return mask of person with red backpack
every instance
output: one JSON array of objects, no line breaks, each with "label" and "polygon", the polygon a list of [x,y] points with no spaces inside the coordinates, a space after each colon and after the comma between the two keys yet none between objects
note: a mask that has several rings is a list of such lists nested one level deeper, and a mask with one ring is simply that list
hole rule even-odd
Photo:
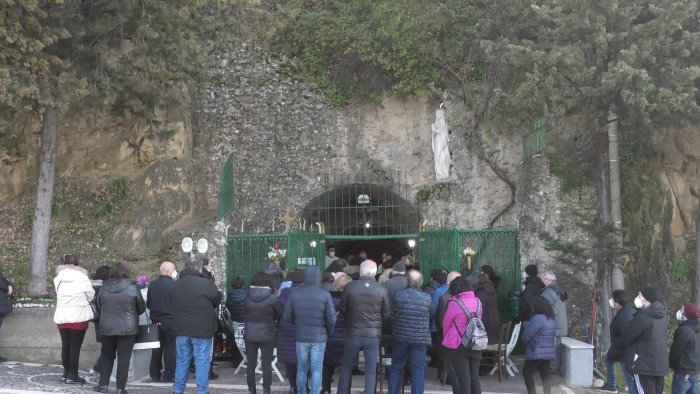
[{"label": "person with red backpack", "polygon": [[442,344],[445,349],[446,358],[454,368],[459,387],[459,394],[481,394],[481,389],[479,379],[479,366],[481,359],[481,350],[468,349],[463,344],[463,338],[469,327],[471,318],[466,315],[464,308],[474,317],[481,319],[482,311],[479,301],[476,297],[467,279],[463,277],[457,277],[449,284],[449,293],[453,295],[448,303],[442,324],[443,336]]}]

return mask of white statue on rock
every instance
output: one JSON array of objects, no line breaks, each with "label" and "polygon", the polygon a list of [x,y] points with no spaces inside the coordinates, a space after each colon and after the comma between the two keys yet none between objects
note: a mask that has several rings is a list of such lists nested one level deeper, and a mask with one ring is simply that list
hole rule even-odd
[{"label": "white statue on rock", "polygon": [[435,169],[436,177],[437,181],[446,181],[450,175],[450,168],[451,160],[449,148],[449,137],[447,124],[445,118],[445,112],[442,107],[435,111],[436,117],[435,122],[431,125],[432,133],[432,147],[434,155]]}]

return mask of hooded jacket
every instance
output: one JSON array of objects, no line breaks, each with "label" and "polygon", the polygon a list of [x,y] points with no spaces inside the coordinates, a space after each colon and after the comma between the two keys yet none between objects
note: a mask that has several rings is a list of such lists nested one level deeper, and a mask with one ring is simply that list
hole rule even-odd
[{"label": "hooded jacket", "polygon": [[533,313],[534,300],[544,286],[543,282],[536,276],[528,276],[524,282],[524,289],[521,295],[519,309],[521,320],[527,320]]},{"label": "hooded jacket", "polygon": [[200,272],[186,269],[181,273],[181,277],[173,285],[170,292],[170,301],[173,307],[173,323],[174,331],[177,336],[186,336],[198,338],[212,338],[218,327],[216,310],[221,302],[222,294],[218,290],[214,282]]},{"label": "hooded jacket", "polygon": [[245,303],[246,293],[245,289],[241,288],[228,291],[226,301],[226,306],[231,315],[231,319],[236,322],[245,322]]},{"label": "hooded jacket", "polygon": [[278,299],[271,288],[250,286],[246,293],[245,316],[245,325],[244,340],[254,342],[273,342],[276,340],[277,328],[281,313],[281,307]]},{"label": "hooded jacket", "polygon": [[289,303],[285,306],[283,319],[295,324],[296,342],[313,343],[325,342],[332,331],[336,321],[336,311],[330,293],[320,287],[321,273],[317,267],[313,266],[306,269],[303,286],[291,294]]},{"label": "hooded jacket", "polygon": [[627,345],[624,340],[623,335],[634,315],[635,309],[629,306],[624,306],[617,311],[610,324],[610,334],[611,342],[610,347],[606,355],[606,359],[610,361],[623,361],[627,349]]},{"label": "hooded jacket", "polygon": [[74,323],[79,323],[89,321],[94,317],[90,303],[93,300],[95,292],[86,270],[81,267],[73,265],[59,265],[56,270],[58,275],[54,278],[54,284],[57,298],[54,319],[55,324]]},{"label": "hooded jacket", "polygon": [[482,302],[483,312],[482,320],[485,326],[487,332],[489,344],[497,344],[500,338],[501,324],[500,316],[498,306],[498,299],[496,290],[492,283],[483,283],[474,290],[476,297]]},{"label": "hooded jacket", "polygon": [[665,355],[667,350],[666,345],[667,320],[666,315],[666,307],[658,301],[651,304],[646,308],[638,310],[632,319],[623,335],[624,340],[628,347],[625,357],[625,363],[628,369],[634,374],[654,376],[665,376],[668,372],[668,359]]},{"label": "hooded jacket", "polygon": [[146,307],[140,291],[132,280],[124,279],[109,279],[104,281],[99,293],[98,304],[100,307],[100,318],[99,333],[101,336],[110,335],[134,335],[138,333],[139,319],[139,315],[145,311]]},{"label": "hooded jacket", "polygon": [[415,287],[411,287],[396,291],[391,305],[393,324],[392,322],[393,339],[402,343],[429,345],[431,344],[431,334],[430,324],[432,312],[432,303],[430,295]]},{"label": "hooded jacket", "polygon": [[676,373],[687,374],[697,374],[700,370],[700,321],[697,319],[691,319],[681,323],[679,327],[675,332],[673,342],[669,354],[669,365]]},{"label": "hooded jacket", "polygon": [[347,336],[360,336],[373,338],[377,338],[381,337],[382,331],[382,324],[389,318],[390,312],[390,304],[386,288],[378,283],[373,277],[363,276],[357,280],[350,283],[346,286],[341,298],[340,313],[345,319],[346,324],[348,328]]},{"label": "hooded jacket", "polygon": [[[466,307],[469,312],[473,315],[477,313],[477,307],[479,302],[473,291],[466,291],[450,298],[447,307],[442,325],[443,333],[443,338],[442,345],[450,349],[456,349],[461,346],[461,339],[467,327],[468,320],[467,316],[454,299],[459,298]],[[477,318],[482,317],[480,313]]]},{"label": "hooded jacket", "polygon": [[542,314],[535,314],[528,320],[524,322],[524,328],[521,340],[524,344],[526,353],[525,360],[551,360],[555,358],[555,328],[556,324],[554,320],[548,318]]},{"label": "hooded jacket", "polygon": [[550,303],[554,311],[556,326],[556,332],[555,334],[557,337],[568,336],[568,322],[565,302],[568,298],[567,293],[561,289],[557,284],[550,284],[542,289],[540,295]]}]

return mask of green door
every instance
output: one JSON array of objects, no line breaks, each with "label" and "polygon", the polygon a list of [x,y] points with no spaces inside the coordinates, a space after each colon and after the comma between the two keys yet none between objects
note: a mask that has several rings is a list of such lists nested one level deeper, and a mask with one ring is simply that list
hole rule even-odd
[{"label": "green door", "polygon": [[296,232],[287,234],[288,241],[287,258],[286,268],[297,268],[301,269],[316,265],[322,272],[325,268],[325,235],[314,232]]}]

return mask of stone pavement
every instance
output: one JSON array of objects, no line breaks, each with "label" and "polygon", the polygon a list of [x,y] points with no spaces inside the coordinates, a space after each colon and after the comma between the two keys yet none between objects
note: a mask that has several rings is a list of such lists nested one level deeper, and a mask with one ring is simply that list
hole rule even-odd
[{"label": "stone pavement", "polygon": [[[92,389],[97,383],[98,377],[82,374],[89,381],[84,385],[63,384],[61,380],[63,370],[61,366],[24,363],[8,362],[0,365],[0,394],[8,393],[17,394],[50,393],[82,394],[93,393]],[[244,372],[233,376],[233,369],[230,362],[223,361],[214,369],[220,378],[210,382],[210,394],[237,393],[247,393]],[[521,374],[515,377],[499,382],[497,376],[491,376],[481,377],[482,390],[484,394],[516,393],[526,393]],[[143,394],[166,394],[171,392],[171,384],[166,384],[139,382],[130,382],[127,387],[128,393]],[[425,394],[448,394],[452,392],[449,386],[444,386],[435,379],[436,371],[432,368],[427,368]],[[594,390],[572,389],[557,381],[557,385],[552,389],[552,394],[594,393]],[[272,393],[288,393],[288,384],[280,382],[278,378],[273,374]],[[353,376],[353,392],[358,393],[362,391],[364,376]],[[192,373],[188,384],[187,393],[196,393],[195,386]],[[113,381],[110,385],[110,393],[114,390]],[[410,387],[406,386],[406,392],[410,393]],[[384,384],[384,394],[387,388]]]}]

